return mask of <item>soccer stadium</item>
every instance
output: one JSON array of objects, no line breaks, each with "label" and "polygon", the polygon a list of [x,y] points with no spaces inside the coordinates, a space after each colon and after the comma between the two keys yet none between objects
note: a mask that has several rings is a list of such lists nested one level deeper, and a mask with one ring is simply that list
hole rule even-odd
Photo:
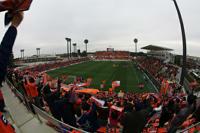
[{"label": "soccer stadium", "polygon": [[[23,101],[28,110],[34,113],[38,113],[38,118],[42,121],[49,120],[45,122],[56,131],[61,132],[61,130],[73,132],[100,132],[120,132],[120,127],[116,123],[123,123],[124,119],[130,121],[125,114],[129,114],[133,109],[138,113],[142,110],[152,113],[145,116],[150,118],[144,126],[141,132],[149,132],[154,131],[163,132],[167,132],[167,126],[166,121],[173,117],[169,115],[167,118],[163,118],[168,112],[160,112],[162,107],[166,107],[171,111],[175,111],[173,107],[178,105],[184,106],[175,108],[181,110],[187,104],[186,94],[191,92],[193,90],[194,94],[189,97],[192,103],[197,99],[199,87],[199,83],[190,82],[191,78],[195,78],[192,72],[188,75],[189,79],[186,79],[184,90],[178,81],[180,80],[180,66],[170,63],[174,61],[170,52],[172,49],[153,45],[149,45],[142,48],[150,51],[148,53],[141,55],[132,55],[132,53],[128,51],[115,51],[114,48],[103,51],[98,51],[90,54],[86,57],[74,57],[69,53],[63,60],[51,61],[47,63],[40,63],[36,65],[32,65],[15,68],[14,70],[9,70],[7,77],[8,78],[7,82],[11,89],[21,101]],[[73,119],[81,118],[80,112],[82,107],[85,111],[94,111],[99,114],[91,114],[91,119],[95,119],[91,125],[94,129],[88,129],[88,125],[85,127],[77,124]],[[197,111],[192,118],[192,116],[184,120],[182,125],[177,130],[179,131],[187,129],[188,126],[195,125],[197,122]],[[138,119],[144,118],[145,112],[136,116],[132,116],[134,120],[138,117]],[[34,102],[31,106],[26,95],[34,98]],[[64,127],[59,127],[58,120],[62,123]],[[24,76],[31,77],[23,82]],[[69,110],[74,110],[74,117]],[[127,127],[127,132],[134,130]],[[198,130],[198,126],[194,128],[189,130]],[[34,89],[34,85],[36,90],[29,90],[29,87]],[[164,99],[166,105],[161,105]],[[34,80],[36,84],[31,84]],[[20,59],[21,61],[25,61],[24,59]],[[144,123],[142,120],[140,124]]]},{"label": "soccer stadium", "polygon": [[[0,52],[0,133],[70,133],[196,133],[200,132],[200,57],[196,56],[188,56],[186,46],[186,39],[182,17],[176,0],[172,1],[175,5],[180,22],[183,47],[183,54],[177,54],[177,48],[173,45],[156,45],[149,43],[140,45],[139,39],[135,37],[132,41],[132,46],[124,44],[120,45],[116,44],[109,45],[102,43],[107,39],[95,42],[103,45],[98,47],[91,45],[92,41],[98,40],[99,36],[90,40],[88,39],[82,39],[82,44],[73,43],[72,38],[66,37],[63,39],[66,46],[60,48],[64,51],[56,53],[60,45],[55,38],[56,47],[53,47],[47,38],[45,39],[49,46],[45,44],[30,46],[31,50],[33,46],[37,53],[32,55],[29,51],[25,56],[25,49],[17,49],[20,54],[16,57],[16,48],[13,49],[19,26],[24,17],[22,12],[28,11],[33,0],[12,1],[11,0],[0,1],[0,12],[6,11],[5,18],[5,26],[9,25],[1,43]],[[44,49],[49,49],[48,54],[42,53]],[[72,21],[74,22],[82,20],[77,18]],[[24,38],[31,38],[24,35]],[[16,42],[20,42],[22,37]],[[35,41],[33,36],[32,41]]]}]

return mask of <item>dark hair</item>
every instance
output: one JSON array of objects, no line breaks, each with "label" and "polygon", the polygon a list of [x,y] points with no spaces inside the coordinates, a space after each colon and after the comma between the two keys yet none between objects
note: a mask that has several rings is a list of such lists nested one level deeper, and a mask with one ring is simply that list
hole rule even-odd
[{"label": "dark hair", "polygon": [[196,96],[192,94],[188,95],[187,101],[189,105],[190,105],[196,102]]},{"label": "dark hair", "polygon": [[79,94],[78,96],[81,100],[83,98],[83,94]]},{"label": "dark hair", "polygon": [[180,99],[178,98],[176,98],[176,103],[180,103]]},{"label": "dark hair", "polygon": [[25,72],[26,75],[30,74],[28,73],[30,72]]},{"label": "dark hair", "polygon": [[174,104],[174,101],[172,100],[170,100],[167,106],[169,107],[167,108],[173,108]]},{"label": "dark hair", "polygon": [[116,120],[118,117],[118,113],[116,111],[112,111],[111,114],[111,118]]},{"label": "dark hair", "polygon": [[90,105],[88,103],[84,102],[82,104],[82,108],[84,111],[88,111],[90,109]]},{"label": "dark hair", "polygon": [[134,100],[132,98],[128,98],[128,101],[131,102]]},{"label": "dark hair", "polygon": [[29,81],[30,83],[34,83],[35,81],[36,80],[32,77],[29,77]]},{"label": "dark hair", "polygon": [[26,77],[24,81],[25,85],[27,85],[27,81]]}]

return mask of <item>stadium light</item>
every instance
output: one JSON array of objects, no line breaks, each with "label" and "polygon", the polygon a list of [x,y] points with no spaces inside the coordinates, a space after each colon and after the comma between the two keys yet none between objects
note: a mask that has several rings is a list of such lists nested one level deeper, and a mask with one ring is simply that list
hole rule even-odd
[{"label": "stadium light", "polygon": [[22,58],[22,48],[20,51],[21,55],[21,60]]},{"label": "stadium light", "polygon": [[40,48],[36,48],[37,53],[37,57],[41,56],[40,55]]},{"label": "stadium light", "polygon": [[179,9],[178,5],[176,1],[177,0],[173,0],[175,6],[178,16],[180,23],[181,30],[182,34],[183,51],[182,64],[182,70],[180,80],[180,85],[183,86],[184,80],[186,73],[186,61],[187,49],[186,38],[184,25],[180,10]]},{"label": "stadium light", "polygon": [[135,53],[137,53],[137,47],[138,39],[136,38],[133,40],[135,44]]},{"label": "stadium light", "polygon": [[71,40],[73,39],[69,38],[69,42],[70,50],[70,59],[72,56],[71,52],[72,54],[71,49],[71,44],[72,46]]},{"label": "stadium light", "polygon": [[86,46],[86,56],[87,54],[87,45],[89,41],[87,40],[89,39],[85,39],[84,42]]},{"label": "stadium light", "polygon": [[76,52],[76,48],[77,44],[75,43],[73,43],[74,51],[75,54]]},{"label": "stadium light", "polygon": [[69,44],[70,38],[65,38],[65,39],[67,42],[67,56],[69,60]]},{"label": "stadium light", "polygon": [[21,59],[24,59],[24,49],[22,49],[20,50],[21,54]]}]

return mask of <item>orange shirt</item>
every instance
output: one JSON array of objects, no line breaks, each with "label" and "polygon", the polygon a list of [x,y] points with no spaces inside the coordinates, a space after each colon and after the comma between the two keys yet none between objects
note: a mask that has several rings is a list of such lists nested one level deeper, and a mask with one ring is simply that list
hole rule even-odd
[{"label": "orange shirt", "polygon": [[36,83],[35,82],[33,83],[28,82],[27,89],[28,89],[28,93],[29,93],[31,97],[37,97],[38,96],[38,92]]},{"label": "orange shirt", "polygon": [[30,95],[30,91],[29,93],[28,85],[24,83],[24,87],[26,92],[29,97]]}]

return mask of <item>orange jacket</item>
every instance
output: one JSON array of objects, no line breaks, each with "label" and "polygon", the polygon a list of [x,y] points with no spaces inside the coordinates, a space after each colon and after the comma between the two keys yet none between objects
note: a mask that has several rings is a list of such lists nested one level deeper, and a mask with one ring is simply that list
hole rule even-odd
[{"label": "orange jacket", "polygon": [[38,96],[38,92],[36,83],[34,82],[35,83],[30,83],[28,80],[27,89],[28,89],[27,92],[29,95],[30,96],[33,98],[33,97],[37,97]]}]

